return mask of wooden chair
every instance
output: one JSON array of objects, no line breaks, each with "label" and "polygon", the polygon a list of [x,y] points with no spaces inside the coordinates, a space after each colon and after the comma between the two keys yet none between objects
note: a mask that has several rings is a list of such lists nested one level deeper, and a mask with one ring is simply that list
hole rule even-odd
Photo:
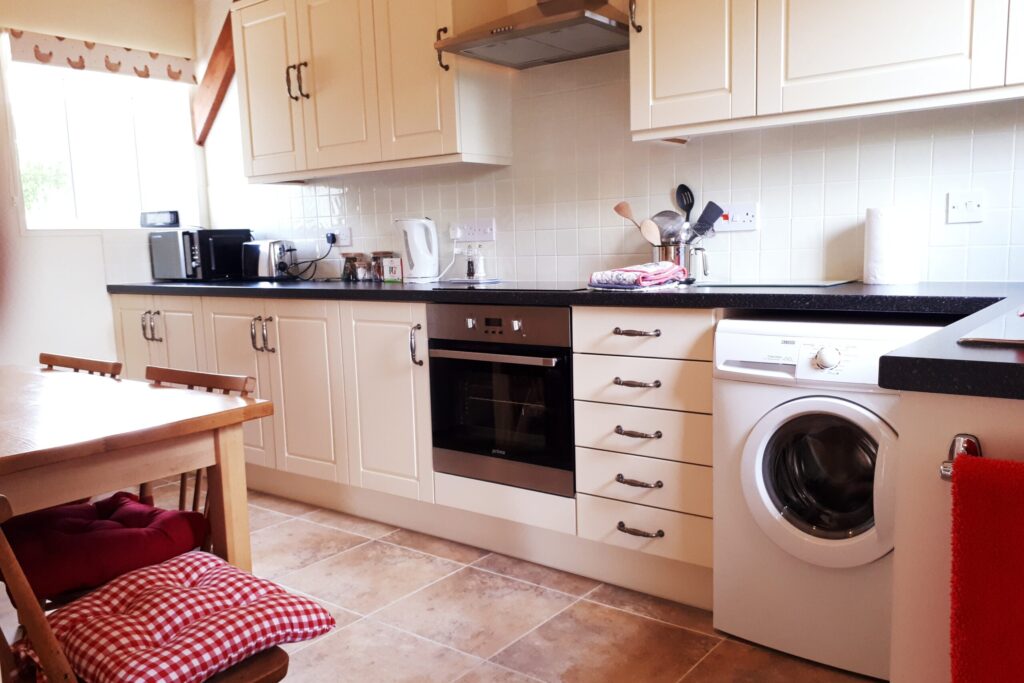
[{"label": "wooden chair", "polygon": [[[232,375],[180,370],[155,366],[146,366],[145,378],[158,386],[165,384],[183,386],[192,389],[229,394],[237,391],[241,397],[247,397],[255,391],[256,387],[255,379],[242,375]],[[191,507],[192,511],[205,511],[205,504],[201,506],[203,470],[198,470],[194,473],[195,481]],[[179,509],[186,510],[189,473],[180,474]],[[140,486],[140,499],[148,501],[152,499],[152,483],[147,483]]]},{"label": "wooden chair", "polygon": [[[28,635],[41,662],[43,670],[51,682],[72,683],[78,680],[59,642],[51,629],[43,611],[38,603],[6,537],[0,527],[0,568],[9,592],[17,603],[19,620]],[[288,665],[288,656],[280,647],[274,647],[263,651],[208,679],[208,683],[276,683],[286,677]],[[4,683],[24,683],[19,677],[13,653],[5,634],[0,631],[0,670]],[[0,495],[0,524],[12,516],[12,510],[6,496]]]},{"label": "wooden chair", "polygon": [[117,379],[122,371],[122,363],[114,361],[106,361],[45,353],[40,353],[39,362],[51,370],[57,367],[72,369],[74,372],[85,371],[89,374],[97,374]]}]

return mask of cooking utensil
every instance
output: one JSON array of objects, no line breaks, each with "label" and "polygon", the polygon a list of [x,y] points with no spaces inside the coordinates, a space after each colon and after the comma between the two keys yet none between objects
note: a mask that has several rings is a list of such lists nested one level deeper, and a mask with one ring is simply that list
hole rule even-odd
[{"label": "cooking utensil", "polygon": [[656,223],[650,219],[644,219],[639,226],[641,234],[652,246],[659,246],[661,243],[661,232]]},{"label": "cooking utensil", "polygon": [[693,192],[686,184],[680,184],[676,190],[676,200],[680,210],[684,212],[686,222],[689,222],[691,211],[695,202],[695,197]]},{"label": "cooking utensil", "polygon": [[629,220],[640,230],[641,226],[634,217],[630,204],[625,201],[621,201],[614,206],[613,209],[617,214]]},{"label": "cooking utensil", "polygon": [[652,219],[659,227],[661,239],[660,243],[665,244],[674,240],[689,226],[684,220],[682,215],[675,211],[669,210],[665,210],[654,215]]},{"label": "cooking utensil", "polygon": [[718,205],[713,202],[708,202],[697,222],[692,225],[688,231],[685,243],[690,244],[705,236],[714,234],[713,230],[714,224],[724,214],[724,210]]}]

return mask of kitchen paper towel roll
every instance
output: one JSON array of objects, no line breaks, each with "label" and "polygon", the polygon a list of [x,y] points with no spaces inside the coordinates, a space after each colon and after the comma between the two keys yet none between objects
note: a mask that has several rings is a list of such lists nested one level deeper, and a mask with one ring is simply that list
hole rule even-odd
[{"label": "kitchen paper towel roll", "polygon": [[896,207],[884,207],[866,209],[863,282],[867,284],[911,284],[919,282],[921,267],[921,252],[924,246],[920,221],[916,220],[913,213]]}]

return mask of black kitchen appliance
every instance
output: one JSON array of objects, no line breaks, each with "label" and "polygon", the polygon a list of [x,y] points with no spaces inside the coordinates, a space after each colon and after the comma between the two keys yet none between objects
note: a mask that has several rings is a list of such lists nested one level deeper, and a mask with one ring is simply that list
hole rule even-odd
[{"label": "black kitchen appliance", "polygon": [[429,304],[428,317],[434,469],[439,472],[570,497],[575,496],[572,395],[571,317],[568,307],[532,307]]},{"label": "black kitchen appliance", "polygon": [[181,230],[155,231],[149,234],[152,273],[154,280],[211,280],[242,278],[242,244],[252,240],[252,232],[246,229],[183,229]]}]

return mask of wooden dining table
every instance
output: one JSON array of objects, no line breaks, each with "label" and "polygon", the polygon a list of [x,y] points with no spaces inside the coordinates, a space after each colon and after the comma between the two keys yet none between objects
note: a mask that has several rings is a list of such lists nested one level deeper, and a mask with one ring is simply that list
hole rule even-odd
[{"label": "wooden dining table", "polygon": [[6,496],[16,515],[80,499],[208,467],[209,503],[212,551],[243,570],[251,572],[251,563],[242,423],[271,415],[273,408],[271,401],[212,393],[57,369],[49,370],[36,367],[0,366],[0,494]]}]

